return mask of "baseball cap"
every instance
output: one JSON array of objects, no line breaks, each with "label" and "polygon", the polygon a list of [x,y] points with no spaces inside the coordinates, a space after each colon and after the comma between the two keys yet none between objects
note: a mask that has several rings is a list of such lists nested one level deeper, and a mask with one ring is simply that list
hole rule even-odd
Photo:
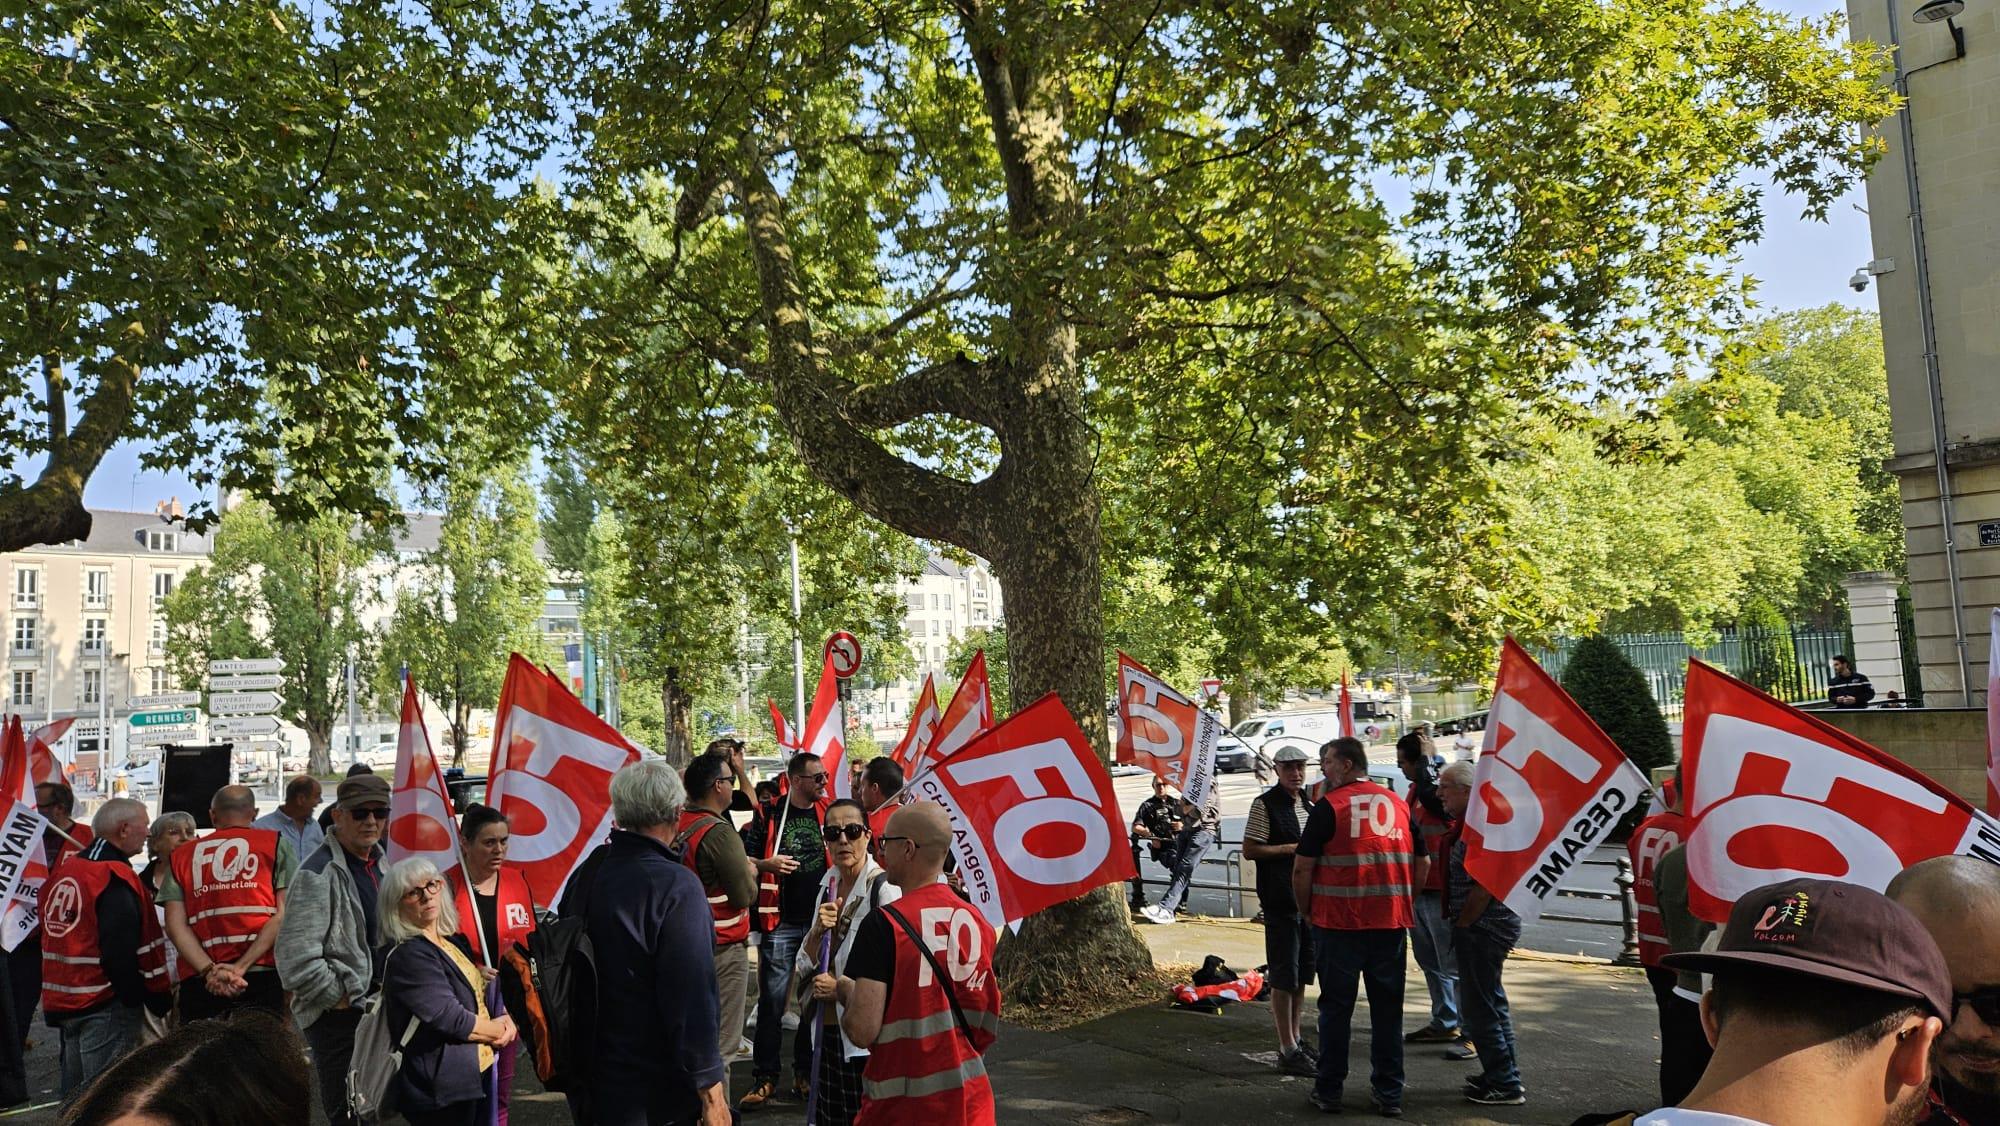
[{"label": "baseball cap", "polygon": [[336,792],[336,803],[338,808],[344,811],[351,811],[363,805],[374,803],[386,805],[390,802],[391,789],[387,781],[378,775],[370,774],[350,777],[341,781]]},{"label": "baseball cap", "polygon": [[1925,927],[1906,909],[1877,892],[1855,884],[1829,880],[1793,879],[1754,889],[1737,900],[1714,951],[1667,954],[1660,963],[1672,969],[1711,973],[1747,969],[1779,971],[1908,998],[1949,1022],[1953,1008],[1953,989],[1943,955]]},{"label": "baseball cap", "polygon": [[1303,748],[1296,745],[1289,745],[1277,751],[1272,760],[1275,764],[1304,763],[1311,761],[1307,753]]}]

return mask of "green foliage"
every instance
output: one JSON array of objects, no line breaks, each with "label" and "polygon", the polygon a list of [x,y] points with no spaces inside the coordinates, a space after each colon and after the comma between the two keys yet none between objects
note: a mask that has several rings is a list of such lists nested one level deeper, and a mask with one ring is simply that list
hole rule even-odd
[{"label": "green foliage", "polygon": [[179,685],[205,685],[209,660],[275,656],[285,660],[280,717],[304,730],[309,738],[309,769],[324,774],[330,767],[330,736],[345,699],[344,664],[353,652],[365,672],[372,663],[374,644],[359,615],[374,601],[372,574],[385,559],[386,543],[381,536],[357,530],[353,520],[332,511],[298,524],[280,519],[262,502],[251,502],[227,514],[216,531],[210,564],[190,572],[163,604],[161,615],[167,626],[166,660]]},{"label": "green foliage", "polygon": [[1767,601],[1759,599],[1747,605],[1738,622],[1742,668],[1733,671],[1746,682],[1766,692],[1783,697],[1799,671],[1789,625],[1781,612]]},{"label": "green foliage", "polygon": [[588,468],[573,456],[558,455],[550,458],[542,484],[541,536],[546,549],[549,567],[558,574],[575,575],[585,572],[600,504],[600,490],[588,478]]},{"label": "green foliage", "polygon": [[1560,677],[1562,687],[1632,761],[1646,771],[1676,762],[1670,732],[1643,673],[1606,637],[1595,635],[1579,640]]}]

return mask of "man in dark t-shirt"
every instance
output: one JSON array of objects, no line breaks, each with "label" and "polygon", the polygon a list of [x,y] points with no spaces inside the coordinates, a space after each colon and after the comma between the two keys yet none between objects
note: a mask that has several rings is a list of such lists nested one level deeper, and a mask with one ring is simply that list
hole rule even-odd
[{"label": "man in dark t-shirt", "polygon": [[1278,782],[1252,801],[1243,836],[1244,855],[1256,865],[1256,886],[1264,924],[1267,971],[1279,1044],[1279,1068],[1291,1074],[1309,1077],[1316,1075],[1318,1052],[1301,1037],[1304,991],[1314,978],[1313,934],[1296,905],[1290,883],[1294,855],[1311,807],[1303,792],[1309,757],[1302,748],[1287,745],[1273,758]]},{"label": "man in dark t-shirt", "polygon": [[[819,885],[827,866],[818,802],[828,788],[828,774],[818,756],[800,753],[787,764],[788,795],[773,815],[759,818],[743,830],[744,843],[760,872],[779,876],[779,916],[777,926],[762,936],[759,951],[759,998],[753,1048],[753,1087],[738,1104],[743,1111],[762,1108],[778,1097],[782,1055],[783,1020],[793,960],[816,911]],[[794,1037],[792,1097],[805,1098],[811,1067],[811,1033],[802,1025]],[[765,855],[774,833],[777,847]]]}]

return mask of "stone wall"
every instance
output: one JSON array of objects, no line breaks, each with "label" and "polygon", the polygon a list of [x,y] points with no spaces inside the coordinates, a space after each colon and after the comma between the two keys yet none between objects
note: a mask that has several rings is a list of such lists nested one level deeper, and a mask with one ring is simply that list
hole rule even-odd
[{"label": "stone wall", "polygon": [[1811,714],[1909,764],[1983,809],[1985,801],[1986,721],[1984,709],[1966,708],[1815,710]]}]

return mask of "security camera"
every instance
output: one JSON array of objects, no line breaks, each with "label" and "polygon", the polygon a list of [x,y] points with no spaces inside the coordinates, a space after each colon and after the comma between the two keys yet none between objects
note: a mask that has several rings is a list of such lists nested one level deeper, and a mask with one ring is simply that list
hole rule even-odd
[{"label": "security camera", "polygon": [[1869,284],[1870,276],[1867,269],[1857,269],[1848,282],[1850,288],[1857,292],[1865,292]]}]

